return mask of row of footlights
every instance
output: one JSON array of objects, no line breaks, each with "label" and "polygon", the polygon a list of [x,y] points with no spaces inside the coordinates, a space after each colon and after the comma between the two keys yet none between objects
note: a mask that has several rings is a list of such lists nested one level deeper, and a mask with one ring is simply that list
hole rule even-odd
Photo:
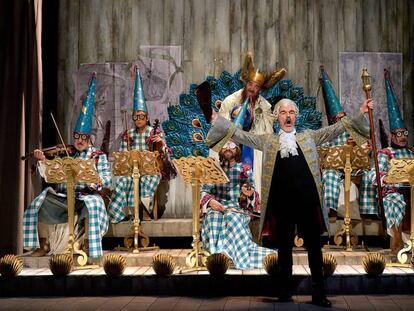
[{"label": "row of footlights", "polygon": [[[49,263],[49,267],[54,276],[64,276],[69,274],[73,270],[74,264],[73,257],[69,254],[59,254],[51,256]],[[170,254],[164,253],[160,253],[153,257],[152,267],[155,273],[159,276],[168,276],[174,274],[174,271],[177,266],[175,259]],[[231,259],[223,253],[217,253],[209,256],[206,261],[206,267],[210,274],[216,276],[224,275],[232,263]],[[106,274],[110,276],[119,276],[123,274],[127,265],[125,257],[119,254],[106,254],[103,260],[103,267]],[[20,274],[23,269],[23,262],[21,258],[15,255],[6,255],[0,259],[0,274],[4,277],[14,277]],[[386,265],[384,256],[378,253],[369,253],[363,257],[362,262],[363,267],[368,275],[373,276],[377,276],[382,274]],[[263,260],[263,265],[266,272],[271,276],[277,276],[279,272],[278,259],[277,253],[273,253],[266,256]],[[323,256],[323,269],[325,278],[331,276],[334,272],[337,266],[337,262],[335,258],[332,254],[326,253]]]}]

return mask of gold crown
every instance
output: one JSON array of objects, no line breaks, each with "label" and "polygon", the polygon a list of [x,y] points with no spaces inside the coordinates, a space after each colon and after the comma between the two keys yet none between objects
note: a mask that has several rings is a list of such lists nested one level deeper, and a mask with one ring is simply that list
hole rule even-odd
[{"label": "gold crown", "polygon": [[254,68],[253,56],[251,52],[248,52],[245,58],[241,73],[241,78],[245,83],[249,82],[253,82],[260,86],[261,88],[266,89],[272,87],[276,83],[283,78],[286,73],[286,68],[276,69],[269,73],[262,73]]},{"label": "gold crown", "polygon": [[249,74],[248,81],[256,83],[259,87],[262,87],[264,85],[265,81],[265,75],[261,73],[257,70],[255,71],[251,71]]}]

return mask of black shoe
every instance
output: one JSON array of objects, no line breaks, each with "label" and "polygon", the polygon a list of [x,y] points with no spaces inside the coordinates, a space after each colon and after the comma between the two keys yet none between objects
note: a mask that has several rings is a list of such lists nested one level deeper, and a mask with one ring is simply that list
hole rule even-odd
[{"label": "black shoe", "polygon": [[278,302],[293,302],[292,295],[290,291],[284,288],[282,288],[278,296]]},{"label": "black shoe", "polygon": [[278,298],[278,302],[285,303],[293,302],[292,296],[290,295],[280,295]]},{"label": "black shoe", "polygon": [[328,308],[332,307],[332,306],[331,302],[327,299],[327,297],[323,295],[324,296],[312,296],[312,304],[322,307]]}]

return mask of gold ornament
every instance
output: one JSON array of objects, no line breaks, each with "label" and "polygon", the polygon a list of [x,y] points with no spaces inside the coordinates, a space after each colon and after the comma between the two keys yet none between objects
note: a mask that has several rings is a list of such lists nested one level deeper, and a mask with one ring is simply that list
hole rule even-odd
[{"label": "gold ornament", "polygon": [[14,277],[21,273],[21,272],[23,268],[23,262],[21,258],[15,255],[12,254],[8,254],[6,255],[0,259],[0,274],[5,277]]},{"label": "gold ornament", "polygon": [[323,255],[323,274],[325,278],[332,276],[337,266],[337,262],[335,258],[332,254],[326,253],[324,254]]},{"label": "gold ornament", "polygon": [[53,275],[58,276],[65,276],[69,274],[72,270],[74,265],[73,257],[71,254],[67,253],[62,253],[64,254],[60,254],[52,255],[49,261],[49,267]]},{"label": "gold ornament", "polygon": [[363,257],[362,260],[362,264],[367,274],[371,276],[377,276],[382,274],[384,270],[386,265],[385,259],[382,254],[376,253],[369,253]]},{"label": "gold ornament", "polygon": [[284,77],[287,72],[285,68],[277,68],[270,72],[265,73],[261,72],[255,68],[253,58],[253,54],[250,52],[248,52],[245,58],[242,68],[241,74],[241,78],[245,83],[249,82],[253,82],[260,86],[263,89],[271,88],[275,84]]},{"label": "gold ornament", "polygon": [[124,256],[117,254],[111,253],[113,254],[108,254],[104,256],[103,263],[103,267],[106,274],[110,276],[118,276],[122,275],[124,271],[127,266],[127,262]]},{"label": "gold ornament", "polygon": [[272,253],[267,255],[263,258],[263,264],[264,268],[268,275],[273,276],[274,276],[278,275],[279,269],[278,258],[278,254],[276,253]]},{"label": "gold ornament", "polygon": [[221,276],[225,274],[230,265],[231,261],[229,257],[223,253],[214,253],[216,254],[212,254],[207,258],[206,263],[206,265],[207,269],[211,275],[216,276]]},{"label": "gold ornament", "polygon": [[153,269],[158,276],[168,276],[172,274],[173,274],[175,266],[176,266],[175,259],[169,254],[165,253],[161,253],[154,256],[152,265]]}]

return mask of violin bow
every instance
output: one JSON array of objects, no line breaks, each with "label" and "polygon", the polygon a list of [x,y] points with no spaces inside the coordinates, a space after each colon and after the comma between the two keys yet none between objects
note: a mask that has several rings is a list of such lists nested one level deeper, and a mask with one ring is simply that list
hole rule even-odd
[{"label": "violin bow", "polygon": [[68,157],[70,157],[70,155],[69,154],[66,146],[60,132],[54,117],[51,111],[50,114],[52,118],[54,124],[58,134],[63,146],[64,146],[65,151]]}]

